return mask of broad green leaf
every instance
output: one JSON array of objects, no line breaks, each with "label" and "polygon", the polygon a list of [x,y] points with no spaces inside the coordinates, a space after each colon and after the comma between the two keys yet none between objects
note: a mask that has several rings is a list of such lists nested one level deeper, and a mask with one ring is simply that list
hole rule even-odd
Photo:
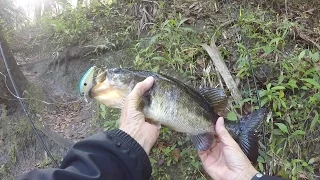
[{"label": "broad green leaf", "polygon": [[301,130],[297,130],[293,133],[291,134],[295,136],[299,135],[303,135],[307,134],[303,131]]},{"label": "broad green leaf", "polygon": [[270,83],[268,84],[267,85],[267,91],[270,91],[271,83]]},{"label": "broad green leaf", "polygon": [[282,132],[287,133],[288,133],[288,129],[286,125],[282,123],[275,123],[275,125],[277,125]]},{"label": "broad green leaf", "polygon": [[227,119],[232,121],[236,121],[237,119],[236,113],[234,111],[230,111],[227,116]]},{"label": "broad green leaf", "polygon": [[276,140],[278,145],[281,144],[287,140],[287,138],[280,138]]},{"label": "broad green leaf", "polygon": [[310,128],[311,131],[314,131],[316,124],[319,120],[319,115],[317,111],[316,110],[312,111],[314,112],[314,117],[311,123]]},{"label": "broad green leaf", "polygon": [[259,169],[262,173],[264,170],[264,165],[263,164],[259,162],[258,164],[259,168]]},{"label": "broad green leaf", "polygon": [[242,78],[244,77],[245,74],[246,76],[247,70],[248,69],[243,68],[241,69],[240,70],[237,74],[236,76]]},{"label": "broad green leaf", "polygon": [[279,41],[283,39],[280,37],[276,38],[275,38],[270,41],[269,45],[272,45],[274,42],[277,46],[279,42]]},{"label": "broad green leaf", "polygon": [[309,75],[311,75],[319,70],[316,68],[311,68],[306,71],[304,73],[303,77],[305,77]]},{"label": "broad green leaf", "polygon": [[313,164],[314,163],[316,159],[315,158],[311,158],[308,162],[308,164]]},{"label": "broad green leaf", "polygon": [[320,89],[320,84],[313,79],[307,78],[303,78],[305,79],[300,79],[307,82],[311,84],[317,88]]},{"label": "broad green leaf", "polygon": [[278,79],[278,84],[281,84],[283,82],[284,78],[283,74],[282,76],[281,74]]},{"label": "broad green leaf", "polygon": [[163,57],[159,56],[151,58],[154,60],[166,61],[167,59]]},{"label": "broad green leaf", "polygon": [[[273,129],[272,132],[272,134],[277,135],[282,135],[284,134],[280,131],[282,130],[277,129]],[[274,140],[274,142],[275,142],[275,141]]]},{"label": "broad green leaf", "polygon": [[185,27],[182,27],[181,29],[188,32],[195,32],[194,29]]},{"label": "broad green leaf", "polygon": [[166,27],[167,28],[162,29],[168,32],[169,33],[171,33],[171,29]]},{"label": "broad green leaf", "polygon": [[279,97],[282,98],[284,97],[284,93],[281,89],[281,91],[279,91]]},{"label": "broad green leaf", "polygon": [[313,61],[314,62],[318,62],[320,60],[319,53],[320,52],[315,52],[317,53],[312,53],[314,54],[310,55],[310,57]]},{"label": "broad green leaf", "polygon": [[287,89],[283,86],[276,86],[271,88],[273,90],[280,90]]},{"label": "broad green leaf", "polygon": [[249,102],[253,99],[251,98],[246,98],[241,101],[242,103]]},{"label": "broad green leaf", "polygon": [[151,163],[151,164],[155,164],[157,161],[151,157],[149,159]]},{"label": "broad green leaf", "polygon": [[101,111],[100,114],[101,115],[104,120],[106,116],[106,111]]},{"label": "broad green leaf", "polygon": [[259,162],[264,163],[265,161],[263,157],[259,156],[258,157],[257,162]]},{"label": "broad green leaf", "polygon": [[273,50],[274,49],[270,46],[264,46],[263,49],[266,54],[270,54]]},{"label": "broad green leaf", "polygon": [[152,37],[151,36],[150,44],[154,44],[161,35],[162,37],[162,34],[158,34],[156,35]]},{"label": "broad green leaf", "polygon": [[280,148],[276,151],[276,154],[280,154],[280,152],[284,151],[282,150],[284,149]]},{"label": "broad green leaf", "polygon": [[303,162],[303,160],[299,159],[293,159],[291,162],[294,164],[299,162]]},{"label": "broad green leaf", "polygon": [[302,165],[304,167],[308,166],[308,163],[307,162],[303,162]]},{"label": "broad green leaf", "polygon": [[159,69],[159,65],[158,65],[151,70],[154,72],[158,72],[160,68]]},{"label": "broad green leaf", "polygon": [[297,81],[294,79],[290,79],[288,83],[288,84],[292,89],[297,88],[298,88],[297,83],[296,85]]},{"label": "broad green leaf", "polygon": [[306,52],[306,50],[304,50],[299,54],[298,59],[300,60],[305,56]]},{"label": "broad green leaf", "polygon": [[281,99],[279,99],[282,106],[283,107],[286,109],[287,109],[287,106],[285,102]]},{"label": "broad green leaf", "polygon": [[106,111],[106,106],[104,104],[100,104],[100,107],[101,111]]},{"label": "broad green leaf", "polygon": [[266,90],[259,90],[259,92],[258,93],[260,98],[264,97],[267,93]]},{"label": "broad green leaf", "polygon": [[161,29],[164,29],[167,25],[169,22],[169,20],[166,20],[162,25]]},{"label": "broad green leaf", "polygon": [[261,99],[261,105],[262,107],[267,103],[269,102],[269,98],[267,97],[265,97]]},{"label": "broad green leaf", "polygon": [[310,172],[314,174],[314,168],[311,166],[307,166],[306,169]]}]

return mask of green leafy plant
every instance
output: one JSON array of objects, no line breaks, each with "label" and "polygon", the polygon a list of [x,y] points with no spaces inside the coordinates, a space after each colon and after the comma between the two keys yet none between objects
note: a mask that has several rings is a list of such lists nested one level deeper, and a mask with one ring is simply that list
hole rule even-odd
[{"label": "green leafy plant", "polygon": [[[317,141],[316,134],[319,133],[319,103],[320,72],[317,63],[319,63],[319,53],[312,49],[304,49],[297,46],[292,47],[287,44],[292,27],[298,27],[297,23],[291,22],[285,18],[278,22],[271,18],[275,17],[269,12],[259,11],[252,12],[248,11],[240,17],[239,25],[241,25],[243,33],[247,36],[249,44],[253,47],[249,51],[255,71],[261,71],[262,66],[271,66],[274,76],[270,75],[264,86],[260,86],[259,96],[261,100],[261,107],[270,107],[271,111],[268,117],[267,126],[267,133],[269,137],[267,140],[268,152],[261,142],[260,156],[258,160],[258,166],[261,171],[265,171],[263,164],[266,163],[270,166],[268,171],[288,178],[295,179],[299,177],[314,178],[314,172],[310,158],[310,152],[311,144]],[[252,77],[249,70],[249,65],[246,58],[247,55],[243,44],[238,42],[238,48],[240,56],[237,62],[238,68],[237,76],[245,81],[247,77]],[[240,104],[241,105],[251,102],[251,104],[258,104],[257,99],[249,96],[244,99]],[[287,48],[291,48],[291,53],[287,54],[283,53]],[[246,95],[251,94],[255,91],[251,89],[251,92]],[[267,69],[271,72],[271,68]]]},{"label": "green leafy plant", "polygon": [[200,32],[192,28],[185,25],[185,22],[188,21],[188,18],[184,18],[180,15],[177,15],[176,18],[167,20],[166,21],[156,25],[151,31],[151,37],[138,42],[135,47],[137,54],[135,61],[135,66],[141,68],[146,69],[150,69],[154,71],[170,69],[175,69],[184,72],[188,73],[190,76],[195,75],[197,68],[197,60],[205,56],[201,47],[200,44],[210,39],[209,38],[208,32]]}]

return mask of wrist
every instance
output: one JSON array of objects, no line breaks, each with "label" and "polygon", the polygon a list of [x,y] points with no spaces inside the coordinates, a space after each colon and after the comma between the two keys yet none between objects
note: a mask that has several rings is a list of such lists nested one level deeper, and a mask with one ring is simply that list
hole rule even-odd
[{"label": "wrist", "polygon": [[258,173],[259,173],[250,163],[249,167],[244,169],[240,174],[237,179],[238,180],[250,180]]},{"label": "wrist", "polygon": [[253,180],[259,180],[262,176],[263,178],[263,173],[262,175],[260,172],[256,174],[250,179]]},{"label": "wrist", "polygon": [[123,127],[119,127],[119,129],[123,131],[129,135],[144,149],[147,154],[149,154],[150,151],[152,147],[153,146],[149,144],[147,140],[144,136],[140,134],[138,130],[134,128],[128,128],[125,126]]}]

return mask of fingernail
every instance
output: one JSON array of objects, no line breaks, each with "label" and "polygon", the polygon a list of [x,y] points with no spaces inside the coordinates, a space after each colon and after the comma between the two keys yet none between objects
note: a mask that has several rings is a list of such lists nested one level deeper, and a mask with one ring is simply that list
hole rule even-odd
[{"label": "fingernail", "polygon": [[153,77],[151,76],[148,77],[144,80],[149,83],[151,83],[153,81]]}]

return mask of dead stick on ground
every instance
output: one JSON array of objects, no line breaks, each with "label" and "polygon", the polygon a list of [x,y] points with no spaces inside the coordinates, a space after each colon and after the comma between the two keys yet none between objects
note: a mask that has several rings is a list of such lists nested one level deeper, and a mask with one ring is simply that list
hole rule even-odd
[{"label": "dead stick on ground", "polygon": [[237,87],[237,86],[230,73],[219,52],[217,47],[216,47],[214,39],[212,39],[211,44],[209,47],[207,44],[202,44],[202,46],[207,52],[211,58],[214,65],[221,75],[231,93],[231,95],[236,103],[242,100],[242,97],[240,92]]}]

